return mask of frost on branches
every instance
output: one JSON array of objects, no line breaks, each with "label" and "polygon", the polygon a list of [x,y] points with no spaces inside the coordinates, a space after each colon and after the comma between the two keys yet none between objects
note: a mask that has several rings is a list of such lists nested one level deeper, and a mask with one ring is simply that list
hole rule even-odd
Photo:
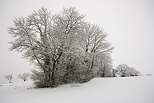
[{"label": "frost on branches", "polygon": [[15,50],[19,52],[23,52],[23,56],[30,60],[30,61],[36,65],[36,69],[32,70],[32,75],[31,77],[37,87],[55,87],[61,84],[66,83],[81,83],[86,82],[93,78],[97,76],[106,77],[112,75],[111,71],[112,67],[112,60],[110,54],[113,48],[109,42],[105,39],[108,35],[105,31],[98,26],[88,23],[84,20],[85,15],[81,14],[77,11],[76,11],[74,7],[69,8],[63,9],[63,11],[57,14],[51,14],[47,9],[43,8],[37,11],[35,11],[27,17],[21,17],[14,20],[14,25],[8,29],[9,33],[15,38],[12,44],[11,50]]}]

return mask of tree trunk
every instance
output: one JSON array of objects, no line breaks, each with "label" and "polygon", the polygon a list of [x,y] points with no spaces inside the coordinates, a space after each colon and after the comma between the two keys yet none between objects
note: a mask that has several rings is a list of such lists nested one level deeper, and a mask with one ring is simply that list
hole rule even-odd
[{"label": "tree trunk", "polygon": [[[54,87],[55,87],[55,73],[56,61],[54,61],[53,64],[52,73],[50,81],[51,84],[52,82],[51,86]],[[50,71],[49,75],[51,73]]]},{"label": "tree trunk", "polygon": [[104,67],[102,77],[105,77],[105,70],[106,68],[104,63]]}]

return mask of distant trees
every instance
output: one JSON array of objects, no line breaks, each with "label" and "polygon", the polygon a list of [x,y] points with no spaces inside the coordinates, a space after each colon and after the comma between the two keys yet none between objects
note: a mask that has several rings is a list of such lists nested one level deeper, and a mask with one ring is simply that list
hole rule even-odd
[{"label": "distant trees", "polygon": [[25,82],[30,76],[30,74],[28,73],[22,73],[24,74],[19,74],[18,77],[19,78],[23,80]]},{"label": "distant trees", "polygon": [[37,11],[35,11],[30,15],[26,17],[22,17],[14,20],[14,25],[8,29],[9,33],[16,39],[12,43],[11,50],[15,50],[19,52],[24,52],[24,57],[28,58],[31,62],[35,64],[38,68],[32,71],[32,75],[31,77],[35,84],[39,87],[54,87],[64,83],[79,82],[85,82],[96,76],[106,77],[111,75],[112,64],[112,60],[110,54],[113,48],[110,43],[106,39],[108,34],[102,29],[99,26],[88,23],[84,20],[85,15],[81,14],[77,11],[76,11],[74,7],[64,9],[61,13],[52,15],[47,9],[43,8]]},{"label": "distant trees", "polygon": [[132,76],[136,76],[140,75],[140,72],[135,69],[136,68],[130,67],[129,66],[125,64],[121,64],[116,67],[117,73],[120,73],[118,74],[122,77]]},{"label": "distant trees", "polygon": [[10,84],[13,78],[12,73],[5,75],[5,77],[9,82]]}]

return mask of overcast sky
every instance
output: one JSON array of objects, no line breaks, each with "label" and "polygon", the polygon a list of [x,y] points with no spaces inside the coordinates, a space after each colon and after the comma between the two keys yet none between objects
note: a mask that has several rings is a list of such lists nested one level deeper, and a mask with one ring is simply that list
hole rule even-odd
[{"label": "overcast sky", "polygon": [[100,26],[107,32],[109,33],[108,39],[112,44],[115,48],[112,54],[114,68],[119,64],[123,64],[124,63],[136,68],[138,70],[143,74],[150,73],[154,74],[154,0],[0,0],[0,83],[4,79],[4,75],[12,72],[15,76],[19,73],[25,72],[29,71],[34,68],[29,62],[22,57],[22,53],[12,52],[9,51],[9,47],[12,46],[7,42],[10,42],[12,38],[7,32],[7,28],[12,25],[13,25],[13,21],[15,17],[26,16],[33,12],[33,10],[37,10],[41,7],[45,7],[53,13],[57,13],[61,11],[65,7],[75,6],[78,11],[86,15],[86,20],[92,23],[98,24]]}]

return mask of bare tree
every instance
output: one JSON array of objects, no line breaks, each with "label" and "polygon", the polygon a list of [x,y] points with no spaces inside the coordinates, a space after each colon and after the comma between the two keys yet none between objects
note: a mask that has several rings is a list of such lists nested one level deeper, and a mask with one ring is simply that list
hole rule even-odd
[{"label": "bare tree", "polygon": [[[97,69],[93,69],[96,68],[101,68],[101,70],[103,74],[102,76],[103,76],[104,78],[105,74],[106,67],[107,69],[112,62],[112,58],[111,60],[110,54],[113,48],[110,43],[106,40],[106,38],[108,34],[102,29],[98,26],[97,25],[93,25],[89,23],[86,23],[83,29],[83,33],[84,37],[82,42],[81,43],[81,47],[82,47],[85,54],[85,61],[89,60],[90,63],[89,68],[92,71]],[[97,63],[97,67],[96,65]],[[95,64],[95,68],[94,66]],[[95,75],[94,73],[93,75]]]},{"label": "bare tree", "polygon": [[13,78],[12,73],[10,74],[5,75],[5,77],[9,82],[10,84],[11,82],[11,81]]},{"label": "bare tree", "polygon": [[39,66],[40,70],[44,73],[45,77],[45,81],[44,85],[47,86],[55,86],[55,75],[57,69],[58,71],[57,67],[61,67],[59,62],[61,57],[64,55],[62,54],[70,53],[74,53],[75,51],[74,45],[75,41],[75,39],[73,39],[75,35],[79,35],[77,33],[79,28],[82,23],[82,18],[85,16],[80,15],[74,8],[64,9],[64,10],[61,16],[60,14],[55,15],[51,15],[45,8],[41,8],[40,10],[36,11],[30,15],[26,18],[22,17],[18,19],[15,19],[14,24],[14,26],[9,28],[9,33],[13,35],[16,39],[12,43],[11,51],[12,50],[16,50],[20,52],[24,52],[24,57],[26,57]]},{"label": "bare tree", "polygon": [[18,77],[19,78],[23,80],[25,82],[28,78],[29,76],[30,78],[30,73],[22,73],[24,74],[19,74]]},{"label": "bare tree", "polygon": [[37,11],[35,11],[27,17],[22,17],[14,20],[14,25],[8,29],[9,33],[12,34],[15,39],[12,43],[11,50],[15,50],[19,52],[24,52],[24,57],[28,58],[28,59],[38,67],[38,69],[32,71],[32,78],[37,86],[42,87],[54,87],[59,85],[65,82],[68,78],[75,78],[72,80],[85,81],[89,81],[85,78],[92,78],[96,75],[94,75],[95,68],[99,66],[97,62],[97,58],[103,58],[99,60],[107,66],[104,68],[108,68],[111,63],[107,62],[107,60],[103,59],[105,55],[110,58],[110,53],[112,49],[111,45],[106,39],[108,33],[105,32],[96,25],[89,24],[84,21],[84,15],[77,12],[74,7],[69,7],[71,8],[63,9],[62,13],[52,15],[47,9],[43,8]]}]

